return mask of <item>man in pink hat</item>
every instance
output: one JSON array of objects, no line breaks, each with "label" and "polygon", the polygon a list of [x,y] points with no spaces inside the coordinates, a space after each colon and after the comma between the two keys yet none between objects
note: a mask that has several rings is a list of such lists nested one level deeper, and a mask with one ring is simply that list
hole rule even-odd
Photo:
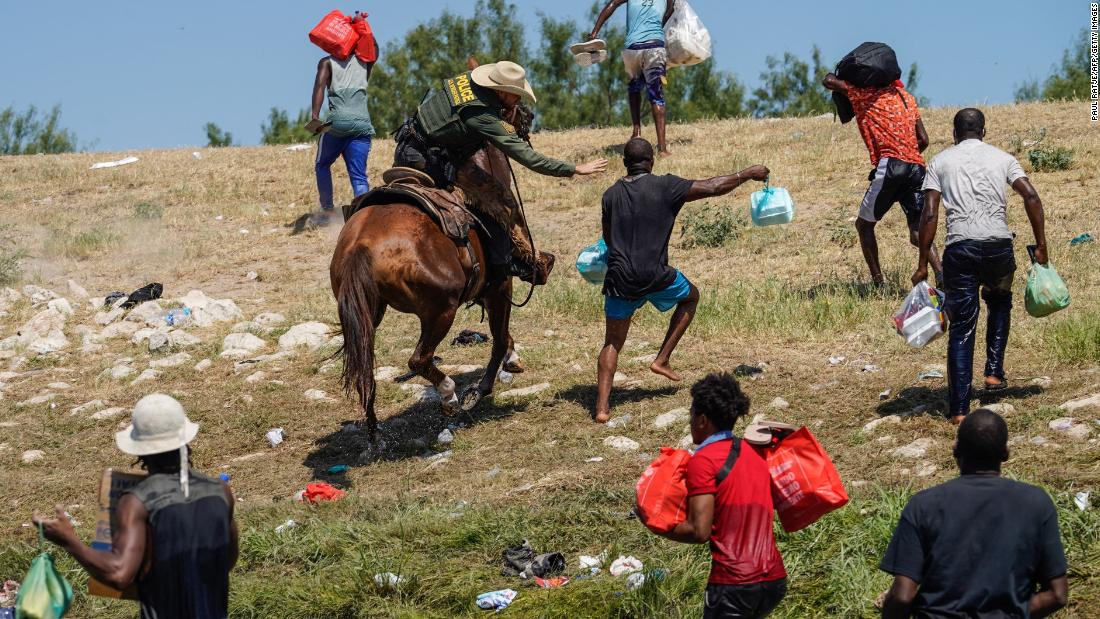
[{"label": "man in pink hat", "polygon": [[111,549],[103,552],[85,545],[77,536],[62,506],[57,506],[55,519],[36,513],[33,520],[43,525],[46,537],[63,548],[97,580],[122,591],[136,583],[142,616],[160,619],[224,619],[228,614],[228,575],[238,556],[238,530],[233,516],[234,498],[227,484],[190,470],[188,445],[198,433],[198,425],[189,420],[179,402],[164,394],[152,394],[141,399],[134,408],[131,425],[116,435],[116,443],[121,452],[138,457],[149,476],[119,499]]}]

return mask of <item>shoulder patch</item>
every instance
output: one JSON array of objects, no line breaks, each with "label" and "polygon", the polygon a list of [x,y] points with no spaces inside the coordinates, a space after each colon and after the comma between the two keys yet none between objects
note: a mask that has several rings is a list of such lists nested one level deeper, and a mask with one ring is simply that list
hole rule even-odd
[{"label": "shoulder patch", "polygon": [[500,123],[506,132],[510,134],[516,134],[516,130],[514,126],[505,121],[501,120]]}]

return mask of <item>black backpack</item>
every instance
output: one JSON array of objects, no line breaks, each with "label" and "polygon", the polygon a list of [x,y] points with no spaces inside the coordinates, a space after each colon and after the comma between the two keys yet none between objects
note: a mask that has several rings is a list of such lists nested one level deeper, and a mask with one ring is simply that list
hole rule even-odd
[{"label": "black backpack", "polygon": [[[885,43],[865,42],[844,56],[836,66],[834,73],[837,77],[857,87],[885,87],[902,77],[894,50]],[[842,124],[849,122],[855,115],[850,101],[843,93],[833,92],[832,97],[839,118]]]}]

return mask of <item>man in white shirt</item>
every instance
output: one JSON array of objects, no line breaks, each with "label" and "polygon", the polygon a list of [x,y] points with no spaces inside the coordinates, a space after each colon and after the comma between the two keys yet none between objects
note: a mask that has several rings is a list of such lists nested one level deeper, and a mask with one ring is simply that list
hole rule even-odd
[{"label": "man in white shirt", "polygon": [[1016,266],[1006,214],[1007,202],[1005,184],[1010,185],[1022,198],[1035,238],[1034,260],[1042,265],[1048,261],[1042,202],[1019,163],[1009,154],[982,141],[985,136],[985,117],[979,109],[965,108],[954,117],[954,145],[937,155],[928,167],[923,187],[926,193],[920,226],[918,267],[912,279],[914,284],[927,280],[929,251],[935,238],[941,200],[946,212],[946,248],[943,254],[945,309],[950,322],[948,351],[949,417],[958,425],[969,412],[976,327],[979,311],[978,292],[980,287],[987,306],[987,360],[985,368],[985,390],[993,391],[1006,389],[1003,361],[1009,332],[1012,297],[1011,286]]}]

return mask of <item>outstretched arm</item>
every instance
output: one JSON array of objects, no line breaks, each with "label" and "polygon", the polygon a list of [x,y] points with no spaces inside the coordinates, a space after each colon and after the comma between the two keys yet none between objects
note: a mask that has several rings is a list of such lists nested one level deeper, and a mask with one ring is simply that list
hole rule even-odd
[{"label": "outstretched arm", "polygon": [[627,0],[609,0],[598,16],[594,27],[589,36],[589,40],[598,38],[599,33],[605,23],[621,5],[625,4]]},{"label": "outstretched arm", "polygon": [[320,116],[321,108],[324,102],[325,91],[331,80],[331,68],[327,57],[321,59],[318,65],[312,97],[312,119],[319,120]]},{"label": "outstretched arm", "polygon": [[733,175],[714,177],[709,179],[694,181],[686,199],[689,202],[705,198],[721,196],[728,193],[748,180],[754,180],[763,181],[767,179],[770,173],[769,169],[762,165],[754,165]]},{"label": "outstretched arm", "polygon": [[830,72],[825,77],[822,82],[823,86],[830,91],[835,91],[847,94],[848,91],[851,87],[849,83],[839,78],[834,74]]},{"label": "outstretched arm", "polygon": [[145,555],[147,510],[135,496],[126,493],[119,501],[117,513],[118,521],[113,535],[111,551],[100,551],[87,546],[78,538],[62,506],[56,506],[56,518],[50,519],[36,512],[32,520],[43,525],[46,538],[63,548],[93,577],[107,585],[120,590],[128,588],[138,576]]},{"label": "outstretched arm", "polygon": [[1027,177],[1021,177],[1011,184],[1013,188],[1024,200],[1025,209],[1033,230],[1036,246],[1035,256],[1038,263],[1044,265],[1048,262],[1047,246],[1045,234],[1045,221],[1044,212],[1041,200],[1037,192]]},{"label": "outstretched arm", "polygon": [[912,282],[915,286],[921,281],[926,281],[928,276],[927,266],[931,248],[935,238],[941,201],[941,192],[929,189],[925,194],[924,206],[921,214],[918,245],[919,252],[918,267],[912,278]]}]

